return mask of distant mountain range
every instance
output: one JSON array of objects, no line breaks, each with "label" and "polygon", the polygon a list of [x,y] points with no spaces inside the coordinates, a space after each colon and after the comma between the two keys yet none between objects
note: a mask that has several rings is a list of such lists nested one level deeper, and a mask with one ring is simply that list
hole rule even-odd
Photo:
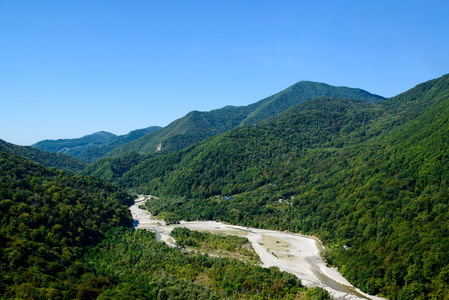
[{"label": "distant mountain range", "polygon": [[108,132],[102,131],[79,138],[71,139],[47,140],[38,142],[32,145],[32,147],[49,152],[67,154],[79,159],[85,162],[90,163],[94,161],[110,151],[123,144],[130,142],[150,133],[161,129],[157,125],[143,129],[134,130],[125,135],[119,136]]},{"label": "distant mountain range", "polygon": [[77,139],[55,140],[47,140],[36,143],[32,147],[51,152],[69,154],[89,164],[103,157],[114,157],[120,154],[131,150],[143,154],[151,154],[156,152],[169,153],[183,149],[195,143],[230,130],[236,127],[261,121],[276,115],[293,106],[308,100],[324,97],[330,97],[346,99],[357,99],[367,102],[375,103],[385,99],[380,96],[371,94],[363,90],[345,87],[337,87],[321,83],[301,81],[278,93],[247,106],[227,106],[223,108],[207,112],[192,111],[185,116],[176,120],[164,128],[152,127],[141,130],[137,130],[125,136],[118,137],[110,133],[100,132]]},{"label": "distant mountain range", "polygon": [[84,169],[88,164],[77,159],[71,156],[66,154],[54,153],[41,150],[28,146],[20,146],[12,144],[2,140],[0,140],[0,151],[17,155],[26,158],[30,160],[41,164],[47,167],[54,168],[62,170],[73,173],[77,173]]}]

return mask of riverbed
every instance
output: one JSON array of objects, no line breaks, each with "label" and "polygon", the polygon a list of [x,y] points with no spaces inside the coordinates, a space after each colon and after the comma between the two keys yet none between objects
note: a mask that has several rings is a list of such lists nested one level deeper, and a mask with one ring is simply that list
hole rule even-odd
[{"label": "riverbed", "polygon": [[177,227],[185,227],[193,230],[217,233],[238,235],[246,237],[251,243],[254,249],[259,256],[263,267],[268,267],[275,266],[282,270],[295,275],[301,280],[303,284],[309,287],[321,287],[329,291],[334,299],[345,299],[349,300],[363,299],[384,300],[384,298],[369,295],[352,286],[336,269],[327,267],[320,255],[320,251],[323,249],[321,242],[315,238],[305,236],[293,233],[259,229],[239,226],[212,221],[202,221],[180,222],[180,224],[170,225],[166,225],[164,221],[154,217],[147,211],[141,209],[138,207],[146,202],[152,196],[140,196],[130,208],[137,229],[152,229],[156,234],[157,240],[165,242],[168,246],[174,246],[175,242],[170,236],[170,232]]}]

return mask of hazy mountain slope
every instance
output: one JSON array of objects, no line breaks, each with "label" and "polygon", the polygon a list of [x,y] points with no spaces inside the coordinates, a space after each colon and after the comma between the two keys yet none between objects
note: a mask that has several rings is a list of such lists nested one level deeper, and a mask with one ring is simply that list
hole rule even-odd
[{"label": "hazy mountain slope", "polygon": [[78,155],[77,154],[77,158],[87,163],[91,163],[97,160],[103,156],[107,153],[113,150],[121,145],[131,142],[138,139],[143,136],[161,129],[161,127],[157,126],[152,126],[144,129],[140,129],[132,131],[125,135],[119,137],[115,140],[111,142],[106,145],[91,147],[86,148],[83,152]]},{"label": "hazy mountain slope", "polygon": [[54,168],[67,171],[72,173],[76,173],[80,171],[85,168],[87,164],[71,156],[64,154],[59,154],[43,151],[32,147],[26,146],[19,146],[0,140],[0,151],[4,151],[4,152],[18,155],[48,167]]},{"label": "hazy mountain slope", "polygon": [[[214,219],[251,226],[312,233],[321,237],[330,248],[325,256],[354,284],[369,293],[380,294],[392,299],[443,299],[449,290],[449,216],[447,212],[449,205],[449,134],[449,75],[421,84],[402,94],[376,104],[328,98],[305,102],[272,119],[251,126],[238,128],[179,152],[146,160],[126,174],[119,181],[124,187],[142,192],[188,196],[183,201],[159,203],[154,200],[151,205],[173,221],[195,219]],[[212,195],[231,196],[227,201]]]},{"label": "hazy mountain slope", "polygon": [[162,148],[163,153],[167,153],[183,149],[191,145],[208,137],[222,133],[243,124],[248,124],[254,122],[258,122],[278,114],[290,107],[305,101],[325,96],[332,97],[337,97],[347,99],[358,99],[367,102],[376,102],[385,99],[362,90],[344,87],[336,87],[321,83],[309,82],[302,81],[274,95],[247,106],[236,107],[230,106],[208,112],[202,112],[194,111],[177,120],[155,133],[150,134],[135,141],[117,148],[104,156],[108,157],[112,157],[126,151],[132,150],[143,154],[147,154],[156,152],[159,144]]},{"label": "hazy mountain slope", "polygon": [[227,107],[227,108],[215,110],[208,112],[193,111],[181,118],[173,122],[167,126],[155,132],[149,134],[134,141],[121,146],[106,154],[106,157],[112,157],[124,152],[131,150],[144,154],[155,153],[160,143],[164,153],[172,152],[178,149],[184,148],[189,145],[202,140],[210,136],[216,135],[229,130],[239,125],[244,119],[248,113],[247,107]]},{"label": "hazy mountain slope", "polygon": [[96,133],[84,136],[85,137],[70,139],[46,140],[38,142],[32,145],[32,147],[45,151],[56,153],[61,153],[70,155],[75,157],[84,151],[86,148],[91,147],[108,144],[117,139],[118,137],[114,134],[107,132],[102,131]]}]

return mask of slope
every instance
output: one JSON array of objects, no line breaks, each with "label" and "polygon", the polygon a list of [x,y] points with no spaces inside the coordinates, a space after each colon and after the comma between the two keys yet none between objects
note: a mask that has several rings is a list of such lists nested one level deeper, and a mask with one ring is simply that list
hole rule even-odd
[{"label": "slope", "polygon": [[115,140],[105,145],[96,146],[94,147],[90,147],[86,148],[83,152],[78,155],[77,158],[87,163],[91,163],[97,160],[102,157],[107,153],[111,151],[120,146],[138,139],[143,136],[161,129],[161,127],[157,126],[152,126],[147,128],[134,130],[125,135],[119,137]]},{"label": "slope", "polygon": [[62,153],[70,155],[86,163],[91,163],[102,157],[105,154],[124,144],[131,142],[141,137],[160,129],[162,127],[156,126],[152,126],[147,128],[134,130],[125,135],[117,136],[111,133],[102,131],[79,138],[71,139],[49,140],[44,140],[32,145],[32,147],[46,151],[56,153]]},{"label": "slope", "polygon": [[134,151],[128,151],[121,154],[112,158],[103,158],[98,160],[94,162],[89,165],[78,174],[81,175],[91,175],[100,178],[109,182],[114,183],[120,178],[127,172],[133,168],[146,159],[146,156],[141,155]]},{"label": "slope", "polygon": [[318,235],[329,248],[325,255],[352,283],[368,293],[383,295],[392,299],[442,299],[449,293],[449,217],[446,212],[449,206],[448,188],[449,176],[449,74],[422,84],[402,94],[376,104],[368,104],[357,101],[325,98],[303,103],[272,119],[250,126],[242,127],[170,155],[151,158],[140,164],[122,177],[119,182],[125,188],[153,194],[174,194],[186,197],[169,202],[152,201],[148,209],[160,212],[170,221],[202,219],[212,219],[255,227],[272,228]]},{"label": "slope", "polygon": [[132,204],[133,198],[117,187],[92,177],[82,177],[47,168],[18,156],[0,151],[0,267],[1,271],[0,282],[0,298],[5,299],[71,299],[82,298],[80,291],[87,287],[91,289],[104,285],[107,279],[93,274],[81,260],[86,247],[98,243],[108,229],[118,226],[131,226],[131,215],[126,205]]},{"label": "slope", "polygon": [[132,150],[142,154],[150,154],[156,152],[160,144],[162,153],[172,152],[186,147],[198,141],[200,141],[210,136],[216,135],[229,130],[239,125],[248,113],[246,107],[227,107],[227,108],[215,110],[207,112],[192,111],[185,116],[173,122],[167,126],[153,133],[149,134],[134,141],[121,146],[110,152],[105,155],[107,157],[113,157],[121,153]]},{"label": "slope", "polygon": [[87,164],[77,159],[65,154],[58,154],[44,151],[27,146],[19,146],[0,140],[0,150],[5,152],[15,154],[26,158],[33,161],[41,164],[47,167],[54,168],[67,171],[72,173],[76,173],[80,171],[85,168]]},{"label": "slope", "polygon": [[[379,109],[370,104],[355,100],[322,98],[303,103],[288,110],[278,117],[250,126],[241,127],[181,151],[148,159],[124,175],[118,182],[127,189],[135,189],[140,192],[147,191],[164,194],[171,193],[196,197],[207,197],[215,195],[235,194],[265,183],[265,179],[259,175],[269,171],[275,177],[277,164],[282,164],[286,158],[285,154],[299,156],[304,149],[311,149],[320,147],[327,141],[326,148],[335,149],[342,147],[341,140],[347,139],[351,130],[346,129],[350,122],[368,122],[371,116],[378,113]],[[246,182],[245,178],[254,180],[259,178],[261,182]],[[278,157],[279,153],[284,153],[282,160]],[[322,131],[323,126],[331,128]],[[293,160],[297,157],[288,157]],[[245,183],[251,184],[249,188]],[[256,171],[255,175],[250,173]]]},{"label": "slope", "polygon": [[86,148],[91,147],[108,144],[117,139],[118,137],[114,134],[107,132],[101,131],[93,134],[87,135],[80,138],[69,139],[47,140],[41,141],[36,143],[31,146],[33,147],[47,152],[60,153],[67,154],[75,157],[84,151]]},{"label": "slope", "polygon": [[369,93],[363,90],[345,87],[336,87],[323,83],[318,83],[307,81],[301,81],[281,92],[258,102],[255,108],[241,124],[243,125],[262,121],[278,114],[293,106],[305,101],[325,97],[345,99],[357,99],[372,103],[376,103],[384,98]]},{"label": "slope", "polygon": [[362,90],[344,87],[336,87],[320,83],[302,81],[274,95],[247,106],[234,107],[230,106],[208,112],[204,112],[194,111],[179,119],[173,122],[166,127],[154,133],[145,136],[135,141],[119,147],[105,155],[107,157],[112,157],[124,152],[131,150],[144,154],[150,154],[156,152],[159,145],[162,149],[162,153],[168,153],[183,149],[191,145],[208,137],[220,134],[230,130],[240,125],[258,122],[278,114],[290,107],[305,101],[325,96],[332,97],[337,97],[347,99],[358,99],[367,102],[376,102],[385,99]]},{"label": "slope", "polygon": [[148,231],[129,228],[131,224],[131,214],[127,207],[133,200],[123,190],[93,177],[76,176],[60,171],[49,169],[18,156],[0,151],[0,298],[5,299],[239,299],[256,294],[265,299],[308,299],[317,294],[328,296],[320,299],[330,299],[328,293],[318,287],[307,290],[295,276],[281,271],[277,268],[263,268],[258,265],[230,258],[215,257],[183,251],[158,242],[154,233]]}]

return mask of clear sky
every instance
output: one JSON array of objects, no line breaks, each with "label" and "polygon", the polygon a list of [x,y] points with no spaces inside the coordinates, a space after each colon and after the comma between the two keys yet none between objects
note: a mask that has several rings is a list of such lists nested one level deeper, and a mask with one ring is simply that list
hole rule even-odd
[{"label": "clear sky", "polygon": [[164,126],[193,110],[207,111],[229,105],[248,105],[282,90],[301,80],[323,82],[333,85],[359,88],[387,97],[399,94],[422,82],[439,77],[449,72],[449,1],[415,0],[292,1],[236,0],[211,1],[145,0],[36,0],[30,1],[0,0],[0,139],[19,145],[29,145],[44,139],[73,138],[103,130],[122,135],[132,130],[155,125]]}]

